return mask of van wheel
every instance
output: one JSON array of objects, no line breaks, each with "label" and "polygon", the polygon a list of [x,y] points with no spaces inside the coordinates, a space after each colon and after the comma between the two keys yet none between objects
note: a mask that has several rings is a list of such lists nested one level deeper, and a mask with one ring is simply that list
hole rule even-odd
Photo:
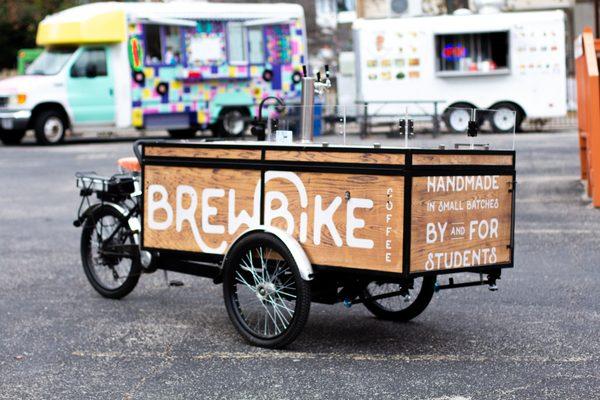
[{"label": "van wheel", "polygon": [[489,118],[493,131],[497,133],[511,133],[515,131],[519,131],[523,120],[523,113],[520,108],[515,104],[507,102],[503,103],[497,103],[490,108],[496,111],[489,117]]},{"label": "van wheel", "polygon": [[26,131],[24,130],[22,130],[17,131],[8,131],[0,132],[0,141],[5,145],[15,145],[20,144],[26,133]]},{"label": "van wheel", "polygon": [[194,129],[179,129],[177,130],[168,130],[168,133],[172,138],[177,139],[190,139],[195,137],[197,131]]},{"label": "van wheel", "polygon": [[248,124],[247,120],[249,115],[247,110],[236,108],[230,108],[228,109],[224,109],[219,115],[218,120],[215,124],[213,133],[217,136],[226,137],[242,137],[247,128]]},{"label": "van wheel", "polygon": [[37,143],[41,145],[50,145],[59,143],[63,141],[65,136],[66,124],[64,117],[60,112],[53,110],[49,110],[47,111],[43,111],[37,115],[34,121],[34,130]]}]

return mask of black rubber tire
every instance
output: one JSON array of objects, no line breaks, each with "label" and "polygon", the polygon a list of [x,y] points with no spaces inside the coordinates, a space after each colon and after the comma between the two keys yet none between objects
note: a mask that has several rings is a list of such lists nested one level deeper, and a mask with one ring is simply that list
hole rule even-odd
[{"label": "black rubber tire", "polygon": [[168,133],[172,138],[177,139],[191,139],[195,137],[198,130],[194,129],[178,129],[176,130],[168,130]]},{"label": "black rubber tire", "polygon": [[[221,112],[216,123],[212,126],[213,135],[220,137],[233,137],[235,138],[243,136],[247,129],[248,123],[247,119],[250,114],[247,109],[237,108],[224,108]],[[241,130],[234,132],[229,129],[226,120],[229,118],[243,118],[243,126]]]},{"label": "black rubber tire", "polygon": [[[60,112],[56,110],[47,110],[45,111],[41,111],[35,118],[33,122],[33,127],[37,143],[41,145],[52,145],[60,143],[64,140],[65,135],[67,127],[64,115]],[[59,134],[58,139],[52,141],[47,138],[44,131],[44,127],[46,123],[50,118],[57,118],[62,124],[62,130]]]},{"label": "black rubber tire", "polygon": [[[255,232],[239,240],[229,252],[224,263],[223,276],[223,292],[225,305],[230,319],[235,328],[248,343],[256,346],[268,348],[282,348],[293,342],[301,332],[307,321],[310,312],[311,296],[309,283],[302,278],[297,265],[290,251],[281,240],[271,234],[262,232]],[[254,334],[246,325],[237,306],[237,296],[234,275],[239,262],[248,250],[259,247],[266,246],[278,252],[288,264],[293,274],[296,291],[296,302],[292,319],[286,330],[274,338],[262,338]]]},{"label": "black rubber tire", "polygon": [[[120,299],[127,295],[134,289],[138,282],[141,272],[141,265],[138,257],[132,259],[129,273],[122,285],[114,289],[104,287],[96,278],[92,271],[91,256],[90,248],[92,235],[95,231],[96,221],[105,216],[113,216],[121,221],[125,222],[125,218],[121,213],[114,208],[107,205],[101,205],[93,211],[91,215],[86,220],[83,226],[80,246],[83,269],[88,280],[92,286],[98,293],[104,297],[114,299]],[[133,234],[129,231],[129,241],[133,244]],[[125,223],[125,229],[129,230],[128,225]]]},{"label": "black rubber tire", "polygon": [[489,118],[490,122],[493,132],[500,133],[512,133],[514,129],[515,133],[521,131],[521,126],[524,119],[523,113],[520,107],[513,103],[507,102],[503,102],[495,104],[491,107],[492,110],[507,109],[512,111],[516,113],[515,118],[515,122],[514,127],[515,128],[503,129],[497,126],[492,117]]},{"label": "black rubber tire", "polygon": [[[368,310],[377,317],[381,319],[405,322],[414,318],[421,314],[428,306],[433,296],[435,287],[436,277],[434,276],[428,276],[423,278],[421,289],[414,301],[409,307],[398,311],[390,311],[383,308],[375,301],[369,301],[367,300],[363,303]],[[367,297],[366,288],[363,296]]]},{"label": "black rubber tire", "polygon": [[5,145],[16,145],[20,144],[26,133],[26,131],[24,130],[21,130],[17,131],[4,131],[0,132],[0,141]]}]

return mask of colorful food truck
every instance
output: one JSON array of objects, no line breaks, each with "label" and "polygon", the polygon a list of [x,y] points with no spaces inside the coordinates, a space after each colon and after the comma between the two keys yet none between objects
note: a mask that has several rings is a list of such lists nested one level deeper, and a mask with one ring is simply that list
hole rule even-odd
[{"label": "colorful food truck", "polygon": [[305,64],[306,48],[305,26],[302,6],[286,4],[234,4],[174,1],[167,3],[96,3],[79,6],[46,17],[39,25],[36,42],[46,50],[26,69],[26,75],[0,81],[0,139],[5,143],[19,143],[28,129],[33,129],[38,143],[51,144],[62,141],[67,130],[88,127],[167,129],[172,137],[192,138],[199,129],[210,128],[218,136],[239,136],[243,133],[257,103],[271,94],[287,100],[299,98],[301,73],[292,67]]},{"label": "colorful food truck", "polygon": [[[354,50],[356,58],[356,88],[355,99],[373,104],[368,114],[398,115],[403,113],[407,104],[397,104],[403,101],[421,102],[408,112],[427,112],[433,115],[433,106],[422,102],[434,100],[444,101],[442,117],[448,129],[454,132],[464,131],[470,118],[468,108],[497,109],[489,123],[496,132],[510,132],[519,126],[525,117],[540,119],[565,116],[567,111],[567,91],[565,45],[565,14],[561,11],[458,15],[356,21],[354,25]],[[516,122],[510,117],[513,112],[517,113]]]}]

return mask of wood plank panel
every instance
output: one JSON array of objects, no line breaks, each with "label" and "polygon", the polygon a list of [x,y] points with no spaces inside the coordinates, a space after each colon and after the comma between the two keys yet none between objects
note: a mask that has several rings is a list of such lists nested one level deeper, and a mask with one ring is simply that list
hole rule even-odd
[{"label": "wood plank panel", "polygon": [[411,272],[444,270],[510,262],[510,247],[512,209],[511,176],[486,175],[488,176],[467,176],[417,177],[413,178],[411,233]]},{"label": "wood plank panel", "polygon": [[242,149],[220,148],[208,148],[186,147],[173,147],[151,146],[145,146],[145,156],[168,157],[206,158],[221,159],[232,159],[255,160],[261,160],[261,151],[257,149]]},{"label": "wood plank panel", "polygon": [[[404,178],[391,176],[356,175],[315,173],[297,173],[282,171],[268,171],[265,175],[265,224],[281,228],[298,239],[312,263],[316,264],[398,272],[402,271],[402,251]],[[222,254],[232,241],[248,228],[259,224],[260,208],[260,175],[259,171],[155,166],[146,166],[144,173],[144,247]],[[240,223],[240,215],[246,214],[246,218]]]},{"label": "wood plank panel", "polygon": [[322,151],[298,150],[267,150],[266,155],[266,160],[271,161],[287,161],[310,162],[345,163],[368,164],[375,164],[404,165],[405,161],[405,154],[381,153],[371,153],[367,152],[363,153],[352,152]]},{"label": "wood plank panel", "polygon": [[[258,225],[260,216],[260,171],[244,170],[155,166],[145,166],[144,175],[144,197],[143,238],[145,247],[208,253],[223,254],[229,243],[252,225]],[[242,211],[246,211],[249,218],[240,224],[235,223]],[[185,210],[193,207],[193,223],[186,217]],[[167,195],[162,203],[162,188]],[[151,202],[155,205],[152,211]]]},{"label": "wood plank panel", "polygon": [[[295,237],[299,239],[310,260],[314,264],[396,272],[402,272],[403,205],[404,193],[404,178],[391,176],[355,175],[323,173],[298,173],[269,171],[266,176],[265,213],[265,223],[288,231]],[[320,211],[331,207],[334,211],[329,218],[323,217]],[[283,208],[290,212],[278,212],[277,208],[282,207],[281,198],[285,203]],[[302,224],[303,217],[307,222],[303,228]],[[320,225],[329,220],[331,224]]]},{"label": "wood plank panel", "polygon": [[413,165],[489,165],[508,166],[512,165],[512,155],[492,155],[470,154],[413,154]]}]

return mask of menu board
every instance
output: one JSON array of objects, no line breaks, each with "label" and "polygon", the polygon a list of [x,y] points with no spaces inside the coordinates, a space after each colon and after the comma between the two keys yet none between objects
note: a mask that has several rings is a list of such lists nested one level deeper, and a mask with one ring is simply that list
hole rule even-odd
[{"label": "menu board", "polygon": [[511,261],[510,247],[512,216],[512,176],[504,175],[461,175],[457,176],[429,176],[413,178],[412,191],[411,261],[410,272],[438,271],[507,263]]}]

